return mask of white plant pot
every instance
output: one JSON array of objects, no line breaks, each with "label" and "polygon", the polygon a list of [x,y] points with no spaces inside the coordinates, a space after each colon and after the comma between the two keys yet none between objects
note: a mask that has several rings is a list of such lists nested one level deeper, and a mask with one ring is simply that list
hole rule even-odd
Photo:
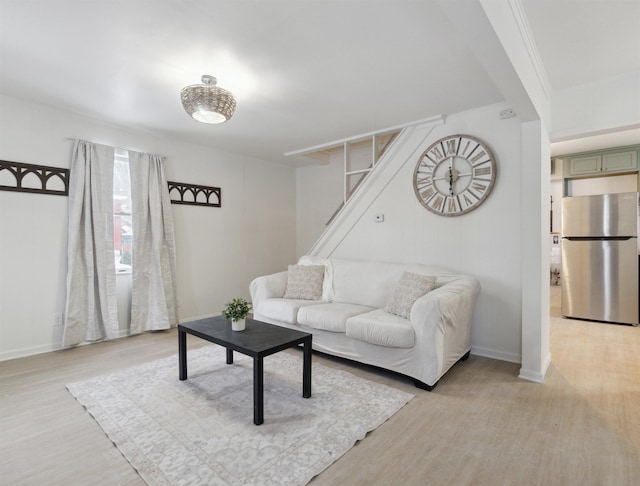
[{"label": "white plant pot", "polygon": [[245,329],[246,323],[246,318],[241,318],[243,319],[236,320],[232,320],[232,330],[235,331],[241,331]]}]

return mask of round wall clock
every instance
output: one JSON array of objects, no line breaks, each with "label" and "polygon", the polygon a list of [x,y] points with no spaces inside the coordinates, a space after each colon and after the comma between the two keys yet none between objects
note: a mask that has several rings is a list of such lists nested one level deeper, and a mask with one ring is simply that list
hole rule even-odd
[{"label": "round wall clock", "polygon": [[496,161],[491,149],[480,139],[467,135],[453,135],[442,138],[431,145],[420,157],[416,166],[413,180],[415,193],[419,201],[428,210],[441,216],[458,216],[469,212],[478,207],[487,198],[494,186],[497,174]]}]

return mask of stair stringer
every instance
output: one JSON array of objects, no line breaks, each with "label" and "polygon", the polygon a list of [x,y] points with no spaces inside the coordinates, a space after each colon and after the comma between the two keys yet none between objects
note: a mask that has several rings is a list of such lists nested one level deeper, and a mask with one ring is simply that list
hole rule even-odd
[{"label": "stair stringer", "polygon": [[403,129],[392,145],[381,158],[373,169],[355,191],[341,210],[333,219],[307,254],[322,257],[329,258],[361,219],[369,208],[406,163],[415,163],[418,157],[425,147],[425,141],[435,127],[444,124],[444,115],[438,115],[421,124]]}]

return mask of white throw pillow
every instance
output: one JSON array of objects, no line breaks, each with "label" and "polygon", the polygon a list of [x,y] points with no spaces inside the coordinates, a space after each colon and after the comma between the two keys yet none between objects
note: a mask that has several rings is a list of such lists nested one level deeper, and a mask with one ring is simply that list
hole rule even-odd
[{"label": "white throw pillow", "polygon": [[322,296],[325,267],[320,265],[289,265],[288,269],[286,289],[283,298],[290,299],[321,300]]},{"label": "white throw pillow", "polygon": [[331,260],[317,256],[303,255],[296,264],[301,265],[319,265],[324,266],[325,270],[324,275],[322,300],[327,301],[335,301],[335,295],[333,285],[333,266]]},{"label": "white throw pillow", "polygon": [[436,284],[436,276],[430,276],[420,275],[404,271],[401,277],[386,305],[383,311],[409,319],[412,307],[417,299],[434,289]]}]

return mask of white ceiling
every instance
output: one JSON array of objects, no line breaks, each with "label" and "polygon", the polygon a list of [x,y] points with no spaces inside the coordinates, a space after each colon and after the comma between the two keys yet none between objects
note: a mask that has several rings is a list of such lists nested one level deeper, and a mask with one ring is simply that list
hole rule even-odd
[{"label": "white ceiling", "polygon": [[523,5],[550,82],[554,90],[561,90],[594,81],[629,74],[640,70],[640,0],[522,0]]},{"label": "white ceiling", "polygon": [[[285,158],[283,153],[436,115],[453,113],[501,101],[502,96],[471,52],[454,34],[455,30],[435,0],[358,0],[342,1],[296,0],[228,1],[213,0],[111,1],[86,0],[0,0],[0,93],[57,107],[123,126],[127,126],[280,163],[296,164],[300,161]],[[553,89],[561,89],[604,77],[640,69],[640,48],[637,27],[640,16],[640,0],[522,0]],[[182,109],[178,96],[183,86],[199,83],[202,73],[217,76],[219,85],[235,93],[239,105],[233,118],[223,125],[204,125],[191,120]]]},{"label": "white ceiling", "polygon": [[[640,0],[521,0],[553,90],[561,90],[604,79],[629,75],[640,71]],[[626,130],[553,143],[550,150],[552,156],[640,143],[640,127]]]}]

